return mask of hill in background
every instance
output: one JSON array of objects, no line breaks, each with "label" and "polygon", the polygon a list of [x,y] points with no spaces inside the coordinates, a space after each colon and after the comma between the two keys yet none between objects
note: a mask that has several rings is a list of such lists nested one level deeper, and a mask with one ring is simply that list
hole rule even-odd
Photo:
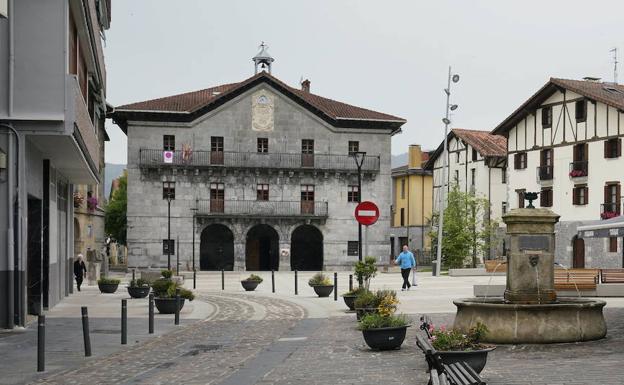
[{"label": "hill in background", "polygon": [[123,172],[126,168],[126,164],[119,164],[105,163],[105,184],[104,188],[105,194],[106,199],[108,199],[110,194],[111,186],[112,181],[123,174]]}]

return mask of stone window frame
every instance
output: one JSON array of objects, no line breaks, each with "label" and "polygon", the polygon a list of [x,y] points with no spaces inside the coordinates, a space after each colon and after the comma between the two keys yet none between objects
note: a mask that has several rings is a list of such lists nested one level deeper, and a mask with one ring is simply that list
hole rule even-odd
[{"label": "stone window frame", "polygon": [[359,186],[357,185],[348,185],[347,189],[347,202],[352,203],[358,203],[359,201],[360,195]]}]

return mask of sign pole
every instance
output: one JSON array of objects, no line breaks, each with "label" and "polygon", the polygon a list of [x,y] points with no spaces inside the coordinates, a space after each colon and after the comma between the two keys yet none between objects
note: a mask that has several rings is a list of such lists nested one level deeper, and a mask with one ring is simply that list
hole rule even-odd
[{"label": "sign pole", "polygon": [[369,226],[365,226],[364,239],[365,252],[365,256],[369,256],[368,245],[368,230]]}]

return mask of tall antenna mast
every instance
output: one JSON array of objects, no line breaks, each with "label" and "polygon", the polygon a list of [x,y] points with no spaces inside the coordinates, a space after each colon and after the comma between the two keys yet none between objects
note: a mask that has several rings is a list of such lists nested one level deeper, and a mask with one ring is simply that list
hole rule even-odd
[{"label": "tall antenna mast", "polygon": [[614,83],[616,84],[618,83],[617,76],[617,66],[618,62],[617,57],[617,47],[609,51],[612,52],[613,52],[614,68]]}]

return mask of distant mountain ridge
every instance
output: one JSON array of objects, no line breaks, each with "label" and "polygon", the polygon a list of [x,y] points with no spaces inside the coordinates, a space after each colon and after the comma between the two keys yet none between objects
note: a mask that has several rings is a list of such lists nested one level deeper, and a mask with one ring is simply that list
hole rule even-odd
[{"label": "distant mountain ridge", "polygon": [[105,182],[104,188],[106,200],[110,196],[111,185],[112,181],[123,174],[123,172],[126,168],[126,164],[121,164],[105,163],[105,179],[104,184]]},{"label": "distant mountain ridge", "polygon": [[400,154],[391,156],[391,168],[395,168],[401,166],[407,165],[408,161],[408,152]]}]

